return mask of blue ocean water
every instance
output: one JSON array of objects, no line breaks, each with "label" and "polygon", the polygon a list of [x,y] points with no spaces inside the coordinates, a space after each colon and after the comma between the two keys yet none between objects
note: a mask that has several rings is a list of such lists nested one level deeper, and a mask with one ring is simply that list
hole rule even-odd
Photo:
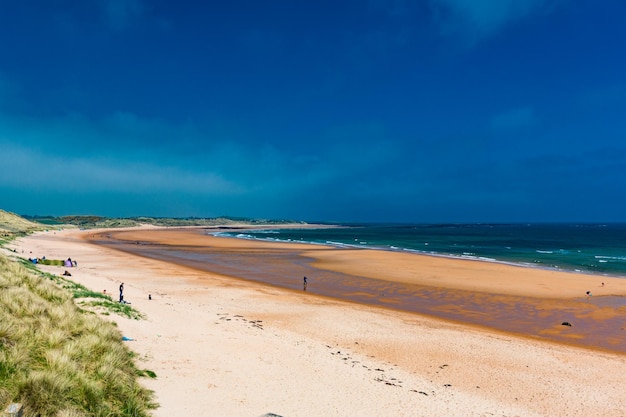
[{"label": "blue ocean water", "polygon": [[411,224],[348,224],[333,228],[299,229],[281,229],[218,233],[222,235],[242,238],[327,244],[343,247],[373,248],[382,250],[405,251],[427,254],[499,262],[550,269],[626,277],[626,224],[431,224],[427,225]]}]

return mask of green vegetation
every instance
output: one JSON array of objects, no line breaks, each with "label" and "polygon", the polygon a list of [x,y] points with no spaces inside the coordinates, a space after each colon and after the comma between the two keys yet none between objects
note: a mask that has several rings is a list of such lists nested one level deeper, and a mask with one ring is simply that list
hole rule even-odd
[{"label": "green vegetation", "polygon": [[29,261],[16,262],[0,254],[0,410],[12,402],[21,402],[24,406],[25,416],[130,416],[137,417],[149,415],[149,410],[155,408],[151,393],[136,382],[139,376],[156,377],[152,371],[137,369],[133,362],[133,353],[123,344],[121,334],[114,324],[106,321],[91,312],[80,309],[74,302],[88,306],[93,304],[107,309],[109,304],[132,310],[129,306],[113,302],[108,295],[92,292],[80,285],[61,277],[42,273]]},{"label": "green vegetation", "polygon": [[[60,287],[68,291],[76,301],[78,305],[90,311],[96,311],[104,315],[108,315],[114,313],[132,319],[140,319],[144,318],[143,314],[138,311],[127,304],[122,304],[113,300],[108,294],[92,291],[82,285],[64,277],[51,274],[40,271],[32,262],[24,259],[19,259],[20,263],[35,274],[54,282]],[[46,260],[48,265],[58,265],[58,262],[64,261],[52,260]]]},{"label": "green vegetation", "polygon": [[47,226],[28,220],[17,215],[0,209],[0,246],[18,237],[24,236],[30,233],[37,231],[45,230]]},{"label": "green vegetation", "polygon": [[109,315],[111,312],[119,315],[134,319],[140,319],[144,318],[143,314],[142,314],[128,305],[113,301],[109,299],[110,300],[95,300],[83,301],[79,302],[79,305],[92,309],[97,310],[104,315]]},{"label": "green vegetation", "polygon": [[23,216],[27,219],[41,223],[62,225],[71,225],[82,228],[113,228],[132,227],[144,225],[149,225],[165,227],[205,226],[252,225],[271,225],[291,223],[298,223],[293,221],[279,220],[250,219],[229,217],[205,218],[160,218],[146,217],[112,218],[97,216],[86,215],[80,216],[63,216],[59,217],[43,216]]},{"label": "green vegetation", "polygon": [[[41,272],[31,261],[9,259],[0,253],[0,411],[15,401],[24,405],[24,416],[83,417],[148,416],[150,410],[156,407],[152,393],[139,385],[137,379],[141,377],[155,378],[156,374],[149,370],[139,370],[133,362],[134,354],[124,345],[122,336],[114,323],[103,320],[102,315],[116,314],[139,320],[143,316],[131,306],[113,301],[109,295],[92,291],[64,277]],[[0,246],[16,238],[35,232],[60,227],[113,228],[149,225],[168,227],[193,226],[205,226],[274,225],[294,222],[225,218],[200,219],[196,218],[176,219],[143,217],[116,219],[94,216],[33,216],[24,218],[0,209]],[[42,264],[63,266],[63,261],[45,259]]]}]

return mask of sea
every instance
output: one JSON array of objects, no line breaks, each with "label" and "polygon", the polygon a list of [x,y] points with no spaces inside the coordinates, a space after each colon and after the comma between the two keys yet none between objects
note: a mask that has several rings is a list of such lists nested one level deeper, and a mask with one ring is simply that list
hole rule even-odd
[{"label": "sea", "polygon": [[592,224],[373,224],[359,224],[355,223],[315,228],[275,229],[247,231],[243,232],[236,230],[216,233],[216,235],[258,240],[308,243],[350,248],[363,248],[414,253],[504,263],[522,266],[626,278],[626,223]]}]

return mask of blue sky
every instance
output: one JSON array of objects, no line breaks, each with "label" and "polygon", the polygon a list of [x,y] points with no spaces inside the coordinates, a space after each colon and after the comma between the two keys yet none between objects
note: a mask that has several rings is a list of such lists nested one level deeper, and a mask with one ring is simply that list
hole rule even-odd
[{"label": "blue sky", "polygon": [[480,0],[244,1],[212,2],[148,0],[103,0],[27,1],[0,4],[0,208],[22,214],[94,214],[110,216],[229,216],[317,221],[451,222],[626,221],[626,3],[621,0]]}]

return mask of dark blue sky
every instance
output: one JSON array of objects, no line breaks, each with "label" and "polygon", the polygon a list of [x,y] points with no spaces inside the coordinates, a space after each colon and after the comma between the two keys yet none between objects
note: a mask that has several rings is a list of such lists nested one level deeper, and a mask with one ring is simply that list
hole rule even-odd
[{"label": "dark blue sky", "polygon": [[28,0],[0,4],[0,208],[22,214],[95,214],[111,216],[234,216],[326,221],[453,222],[626,221],[626,3],[621,0],[490,0],[236,1],[213,2],[149,0]]}]

